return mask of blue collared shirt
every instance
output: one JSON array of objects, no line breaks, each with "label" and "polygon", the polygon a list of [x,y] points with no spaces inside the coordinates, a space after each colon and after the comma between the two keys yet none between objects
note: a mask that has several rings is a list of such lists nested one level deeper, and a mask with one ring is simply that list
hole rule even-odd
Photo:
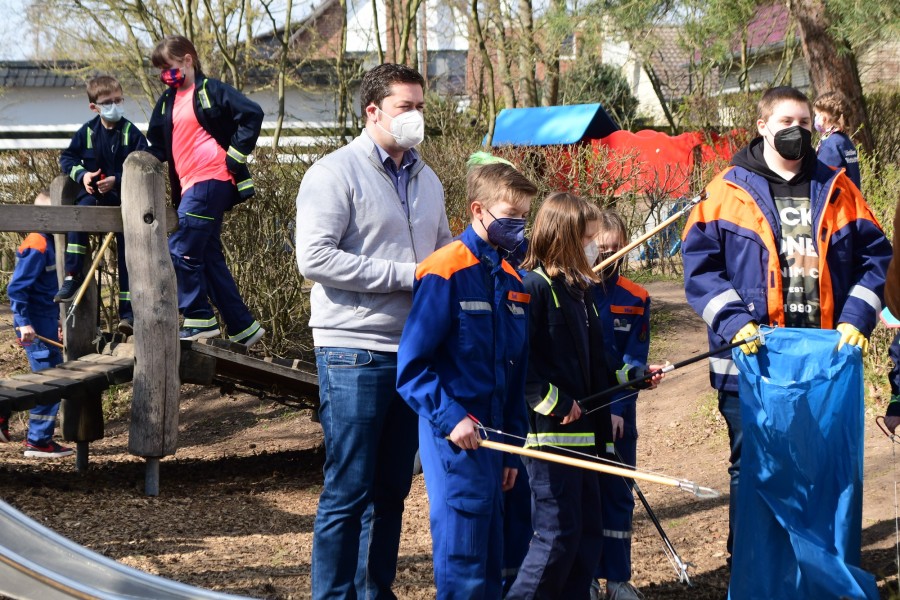
[{"label": "blue collared shirt", "polygon": [[411,149],[404,152],[399,168],[393,159],[385,150],[376,143],[374,143],[386,173],[390,176],[391,180],[394,184],[407,217],[409,217],[408,190],[411,168],[418,161],[418,153]]}]

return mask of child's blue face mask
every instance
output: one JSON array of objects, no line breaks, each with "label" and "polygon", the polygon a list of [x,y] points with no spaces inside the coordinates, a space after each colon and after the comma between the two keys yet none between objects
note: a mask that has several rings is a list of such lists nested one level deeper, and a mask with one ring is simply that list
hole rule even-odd
[{"label": "child's blue face mask", "polygon": [[[494,217],[494,220],[487,226],[486,230],[489,242],[494,245],[510,253],[514,253],[518,246],[524,242],[524,232],[527,220],[523,218],[509,218],[511,217],[498,218]],[[489,210],[485,210],[493,217],[494,216]]]},{"label": "child's blue face mask", "polygon": [[98,105],[101,117],[108,122],[113,123],[118,122],[124,116],[124,110],[121,105],[110,102],[102,105]]}]

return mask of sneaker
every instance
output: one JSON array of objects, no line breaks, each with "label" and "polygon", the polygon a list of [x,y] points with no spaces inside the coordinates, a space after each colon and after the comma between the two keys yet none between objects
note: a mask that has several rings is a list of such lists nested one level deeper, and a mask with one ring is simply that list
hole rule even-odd
[{"label": "sneaker", "polygon": [[9,419],[6,417],[0,417],[0,442],[10,442],[11,440],[9,430]]},{"label": "sneaker", "polygon": [[599,580],[592,579],[590,589],[590,600],[601,600],[604,598]]},{"label": "sneaker", "polygon": [[221,331],[216,325],[212,328],[208,328],[204,329],[200,328],[182,328],[179,333],[180,340],[191,341],[208,338],[211,338],[220,335]]},{"label": "sneaker", "polygon": [[53,458],[69,456],[75,452],[70,448],[65,447],[52,440],[45,444],[34,443],[26,440],[24,455],[25,457],[42,458]]},{"label": "sneaker", "polygon": [[607,600],[643,600],[644,596],[640,591],[628,582],[621,582],[607,581]]},{"label": "sneaker", "polygon": [[126,336],[130,336],[134,333],[132,320],[129,318],[122,318],[117,325],[117,331],[122,334]]},{"label": "sneaker", "polygon": [[254,333],[245,338],[241,340],[235,340],[235,344],[236,343],[242,344],[249,348],[259,341],[263,336],[266,332],[265,328],[259,327]]},{"label": "sneaker", "polygon": [[64,280],[63,284],[52,300],[56,303],[67,302],[73,299],[77,293],[83,280],[81,276],[67,276]]}]

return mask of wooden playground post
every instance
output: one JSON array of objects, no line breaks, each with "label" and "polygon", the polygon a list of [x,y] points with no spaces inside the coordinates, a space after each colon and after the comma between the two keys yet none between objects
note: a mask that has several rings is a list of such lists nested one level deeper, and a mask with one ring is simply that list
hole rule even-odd
[{"label": "wooden playground post", "polygon": [[177,448],[178,417],[180,384],[179,375],[180,348],[178,334],[178,312],[175,274],[168,250],[166,220],[166,190],[162,163],[147,152],[132,152],[125,161],[122,185],[122,215],[126,244],[126,256],[134,317],[134,355],[133,394],[129,438],[129,453],[146,458],[145,493],[155,497],[159,492],[159,461],[161,457],[174,454]]},{"label": "wooden playground post", "polygon": [[[90,442],[104,438],[104,423],[102,411],[102,392],[79,391],[72,394],[61,402],[60,413],[63,439],[76,442],[76,468],[81,472],[88,468]],[[65,350],[63,359],[70,361],[94,352],[94,340],[97,334],[97,320],[99,296],[96,283],[91,283],[71,318],[67,318],[68,303],[61,303],[60,310]],[[78,185],[68,177],[61,175],[55,178],[51,184],[51,205],[73,205],[79,189]],[[58,281],[61,285],[64,275],[65,250],[67,245],[65,234],[54,234],[54,240],[56,249]],[[89,269],[91,261],[89,252],[82,268],[83,273]]]}]

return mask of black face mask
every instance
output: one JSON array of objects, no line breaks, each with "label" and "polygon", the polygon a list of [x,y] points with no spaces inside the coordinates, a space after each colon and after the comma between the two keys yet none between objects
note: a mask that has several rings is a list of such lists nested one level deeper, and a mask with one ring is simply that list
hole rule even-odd
[{"label": "black face mask", "polygon": [[779,130],[774,136],[774,148],[785,160],[799,160],[805,156],[812,148],[811,140],[812,136],[810,131],[800,126],[796,125]]}]

